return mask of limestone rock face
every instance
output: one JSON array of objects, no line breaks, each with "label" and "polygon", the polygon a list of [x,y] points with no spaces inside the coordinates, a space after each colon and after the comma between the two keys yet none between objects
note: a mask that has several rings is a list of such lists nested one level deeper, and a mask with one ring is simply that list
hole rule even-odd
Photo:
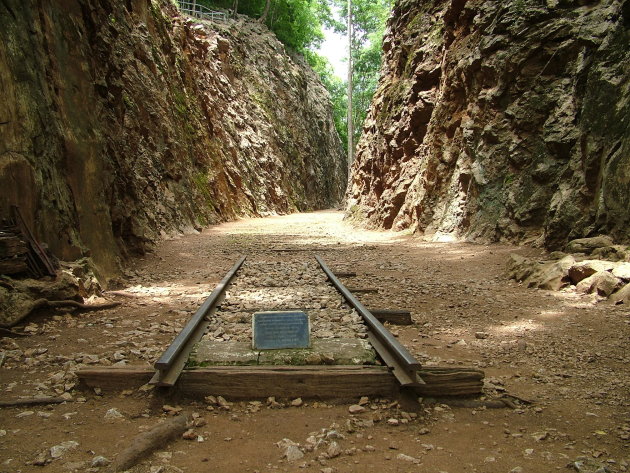
[{"label": "limestone rock face", "polygon": [[24,4],[18,0],[5,0],[0,8],[0,89],[3,95],[0,110],[0,214],[11,204],[17,204],[36,233],[62,260],[91,255],[102,275],[116,273],[118,255],[141,253],[162,234],[200,227],[205,224],[234,218],[330,207],[339,203],[345,188],[345,166],[341,145],[333,124],[329,96],[315,74],[300,58],[292,57],[263,25],[242,18],[206,26],[180,16],[170,0],[57,0]]},{"label": "limestone rock face", "polygon": [[532,242],[559,249],[570,239],[605,234],[620,242],[630,240],[630,6],[625,1],[509,0],[501,2],[478,0],[435,0],[427,1],[397,0],[384,42],[384,64],[380,81],[358,147],[348,201],[348,214],[375,226],[399,230],[409,228],[437,239],[470,238]]}]

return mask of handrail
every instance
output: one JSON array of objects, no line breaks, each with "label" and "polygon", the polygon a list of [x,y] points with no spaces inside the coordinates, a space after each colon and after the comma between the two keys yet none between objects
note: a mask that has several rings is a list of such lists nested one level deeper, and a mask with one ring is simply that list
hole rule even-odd
[{"label": "handrail", "polygon": [[201,4],[197,3],[197,0],[178,0],[179,9],[183,13],[187,15],[201,19],[204,19],[212,21],[227,21],[228,15],[224,12],[214,11]]}]

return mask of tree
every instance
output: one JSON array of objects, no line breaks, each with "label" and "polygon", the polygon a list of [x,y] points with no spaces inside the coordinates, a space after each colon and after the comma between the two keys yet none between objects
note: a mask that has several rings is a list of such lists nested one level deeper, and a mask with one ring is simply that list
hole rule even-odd
[{"label": "tree", "polygon": [[353,108],[353,25],[352,4],[352,0],[347,0],[347,27],[348,49],[348,57],[347,94],[348,108],[347,116],[347,141],[348,139],[347,151],[348,179],[350,179],[351,173],[351,167],[354,160],[354,131]]},{"label": "tree", "polygon": [[265,23],[267,19],[268,14],[271,2],[271,0],[266,0],[265,8],[263,12],[263,13],[259,19],[259,20],[261,23]]},{"label": "tree", "polygon": [[[392,0],[332,0],[342,14],[344,23],[337,23],[335,29],[341,33],[347,33],[349,24],[351,29],[352,73],[352,91],[351,104],[353,127],[352,137],[348,137],[348,143],[351,148],[358,142],[362,132],[362,125],[365,120],[370,103],[377,86],[381,62],[382,40],[386,24],[392,5]],[[350,16],[353,20],[348,23]]]},{"label": "tree", "polygon": [[[268,26],[285,45],[296,52],[303,54],[309,63],[319,74],[331,97],[336,128],[346,149],[351,153],[360,136],[369,105],[376,88],[381,59],[381,43],[386,21],[391,9],[392,0],[305,0],[250,0],[243,2],[236,0],[195,0],[199,3],[214,9],[232,9],[234,15],[241,13],[257,19]],[[346,81],[334,76],[330,64],[315,52],[323,40],[323,25],[345,35],[348,30],[348,18],[351,18],[350,28],[352,35],[351,43],[352,59],[349,70],[353,71]],[[353,129],[349,137],[347,131],[349,126]],[[351,113],[346,113],[349,100]],[[333,9],[337,10],[340,15],[333,14]],[[350,101],[348,91],[352,91]],[[349,162],[353,161],[349,152]]]}]

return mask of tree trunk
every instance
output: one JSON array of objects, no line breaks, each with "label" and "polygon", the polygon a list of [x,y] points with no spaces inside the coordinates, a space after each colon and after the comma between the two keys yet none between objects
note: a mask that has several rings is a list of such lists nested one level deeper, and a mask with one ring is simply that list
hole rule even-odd
[{"label": "tree trunk", "polygon": [[232,10],[232,15],[235,20],[237,16],[238,4],[238,0],[234,0]]},{"label": "tree trunk", "polygon": [[262,15],[259,19],[260,24],[261,23],[265,23],[267,18],[268,14],[270,8],[271,0],[266,0],[266,4]]},{"label": "tree trunk", "polygon": [[348,171],[348,183],[351,179],[351,170],[354,157],[354,145],[353,141],[354,135],[352,103],[353,83],[352,73],[353,71],[352,52],[352,38],[353,34],[352,13],[352,0],[348,0],[348,10],[347,14],[348,18],[347,22],[348,36],[348,67],[347,90],[348,100],[347,123],[348,155],[347,159]]}]

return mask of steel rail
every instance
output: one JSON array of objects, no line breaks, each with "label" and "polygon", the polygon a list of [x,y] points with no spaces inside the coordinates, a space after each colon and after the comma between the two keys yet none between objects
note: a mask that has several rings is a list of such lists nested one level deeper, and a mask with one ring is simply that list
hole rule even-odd
[{"label": "steel rail", "polygon": [[195,333],[207,314],[216,308],[230,283],[246,259],[245,255],[236,263],[201,306],[163,354],[154,365],[157,370],[164,371],[168,370],[175,362],[178,356],[193,334]]},{"label": "steel rail", "polygon": [[377,319],[340,281],[325,263],[321,257],[316,255],[315,258],[327,276],[329,280],[342,295],[347,302],[360,314],[370,331],[369,337],[372,344],[385,363],[392,369],[401,386],[412,387],[424,384],[418,373],[421,368],[420,364],[413,356]]}]

